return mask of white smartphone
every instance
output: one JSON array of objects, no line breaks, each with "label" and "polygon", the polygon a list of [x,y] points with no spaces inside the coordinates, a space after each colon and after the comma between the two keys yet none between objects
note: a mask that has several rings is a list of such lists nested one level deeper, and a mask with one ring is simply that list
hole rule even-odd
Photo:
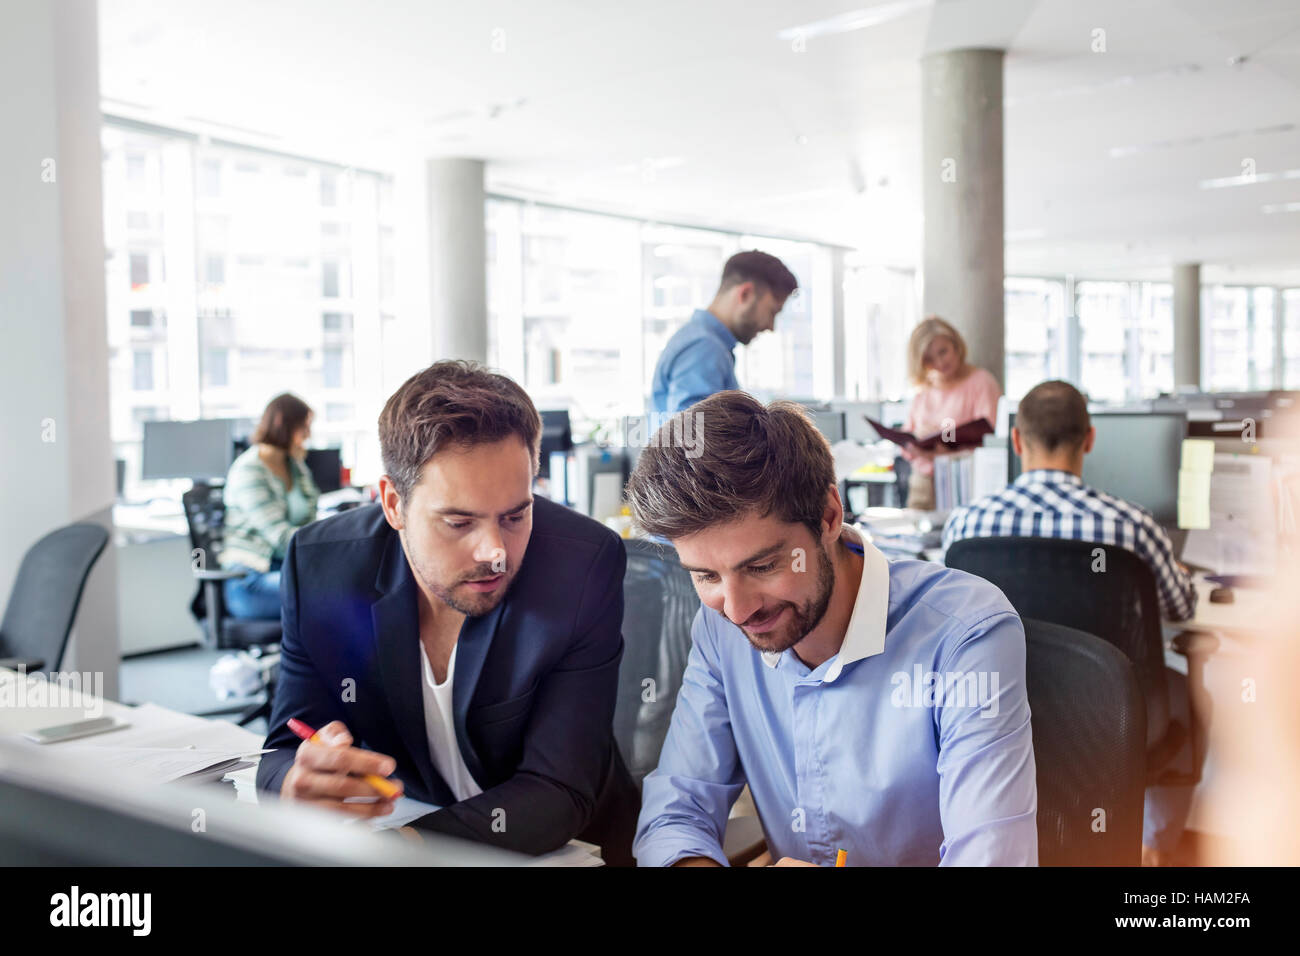
[{"label": "white smartphone", "polygon": [[50,744],[112,731],[130,726],[127,722],[111,717],[101,717],[88,719],[36,730],[22,735],[26,738],[40,744]]}]

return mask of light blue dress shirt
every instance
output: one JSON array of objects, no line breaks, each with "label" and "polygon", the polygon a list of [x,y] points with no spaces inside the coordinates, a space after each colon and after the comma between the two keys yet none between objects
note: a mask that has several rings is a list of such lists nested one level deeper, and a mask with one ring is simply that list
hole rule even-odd
[{"label": "light blue dress shirt", "polygon": [[652,381],[651,411],[663,415],[672,415],[719,391],[740,389],[734,370],[735,359],[733,350],[738,340],[720,320],[707,310],[696,310],[689,321],[674,333],[658,359]]},{"label": "light blue dress shirt", "polygon": [[725,862],[720,843],[730,808],[748,783],[774,860],[786,857],[832,866],[838,849],[847,850],[847,865],[1037,865],[1035,766],[1025,680],[1025,638],[1021,621],[998,589],[974,576],[923,561],[890,561],[846,528],[850,548],[863,547],[863,575],[841,651],[811,671],[791,650],[775,655],[757,651],[738,628],[716,612],[702,606],[693,625],[693,644],[658,768],[645,778],[634,853],[640,865],[664,866],[691,855]]}]

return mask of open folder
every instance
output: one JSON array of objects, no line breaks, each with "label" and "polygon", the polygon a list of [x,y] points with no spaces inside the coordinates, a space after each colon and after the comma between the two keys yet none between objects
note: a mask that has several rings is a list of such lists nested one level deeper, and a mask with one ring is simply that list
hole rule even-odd
[{"label": "open folder", "polygon": [[890,428],[864,415],[866,420],[882,438],[893,442],[901,446],[912,444],[923,450],[930,450],[940,443],[949,449],[982,445],[983,437],[994,432],[994,427],[984,418],[972,420],[957,426],[948,440],[944,439],[942,430],[924,438],[918,438],[909,432]]}]

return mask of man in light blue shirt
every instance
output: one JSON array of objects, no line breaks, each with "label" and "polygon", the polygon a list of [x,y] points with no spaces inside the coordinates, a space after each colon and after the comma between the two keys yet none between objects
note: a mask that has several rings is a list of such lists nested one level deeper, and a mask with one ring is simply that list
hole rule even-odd
[{"label": "man in light blue shirt", "polygon": [[919,561],[891,562],[844,523],[829,446],[799,406],[779,401],[766,407],[741,391],[713,395],[692,409],[703,425],[702,441],[688,447],[657,439],[643,452],[627,488],[634,517],[643,530],[672,541],[703,602],[693,626],[693,644],[658,768],[646,777],[634,853],[640,865],[725,865],[721,839],[731,806],[748,783],[773,857],[781,865],[833,865],[841,849],[848,865],[1037,865],[1035,764],[1025,683],[1025,639],[1021,621],[999,590],[977,577]]},{"label": "man in light blue shirt", "polygon": [[725,264],[719,289],[707,310],[696,310],[689,321],[670,338],[657,362],[652,381],[651,411],[660,416],[674,414],[719,391],[740,388],[734,371],[736,343],[749,344],[757,334],[774,328],[775,318],[797,286],[796,278],[778,258],[757,250],[735,254]]}]

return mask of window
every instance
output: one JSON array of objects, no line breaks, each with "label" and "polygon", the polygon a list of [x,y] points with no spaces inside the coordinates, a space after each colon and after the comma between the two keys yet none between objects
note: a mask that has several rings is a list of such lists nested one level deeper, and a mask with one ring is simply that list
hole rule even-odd
[{"label": "window", "polygon": [[333,207],[337,205],[338,198],[337,181],[337,175],[331,171],[323,171],[320,176],[320,205],[324,207]]},{"label": "window", "polygon": [[203,367],[205,387],[222,388],[229,386],[229,348],[207,348],[204,353],[204,362]]},{"label": "window", "polygon": [[1249,294],[1244,287],[1202,287],[1202,326],[1204,362],[1208,371],[1202,383],[1212,391],[1243,391],[1249,389]]},{"label": "window", "polygon": [[695,310],[707,308],[717,290],[723,266],[727,258],[739,250],[738,239],[733,235],[702,230],[646,226],[640,236],[642,284],[643,290],[641,312],[642,363],[638,377],[643,404],[648,401],[658,357],[674,333],[689,320]]},{"label": "window", "polygon": [[[133,129],[109,120],[103,127],[107,314],[110,348],[110,414],[115,453],[128,461],[125,495],[129,500],[170,490],[145,486],[140,479],[140,432],[135,410],[144,399],[160,416],[259,418],[269,398],[286,390],[298,395],[317,412],[313,441],[342,448],[345,461],[364,482],[382,473],[374,422],[388,394],[407,376],[418,335],[395,320],[383,324],[376,281],[357,297],[350,286],[353,263],[373,277],[380,271],[379,233],[392,234],[391,201],[386,212],[380,209],[381,176],[353,171],[345,174],[328,165],[161,131]],[[320,173],[333,178],[337,204],[329,219],[336,225],[321,256]],[[163,249],[176,249],[194,272],[173,285],[164,271]],[[331,260],[337,307],[324,319],[322,258]],[[149,232],[139,233],[121,228],[126,208],[150,213]],[[142,185],[128,185],[127,155],[144,156],[147,175]],[[175,353],[180,368],[197,367],[198,375],[168,376],[168,362]],[[164,305],[171,307],[173,329],[164,325]],[[357,354],[354,339],[376,343]],[[189,222],[194,226],[176,233],[177,225]]]},{"label": "window", "polygon": [[845,396],[855,401],[898,400],[908,397],[913,390],[907,375],[907,345],[912,329],[920,319],[920,301],[914,272],[861,264],[848,259],[846,263],[844,295],[845,345]]},{"label": "window", "polygon": [[1123,402],[1129,394],[1130,300],[1130,283],[1083,281],[1077,284],[1077,310],[1080,327],[1080,357],[1081,389],[1094,401]]},{"label": "window", "polygon": [[323,260],[322,265],[322,296],[328,298],[338,298],[340,285],[339,280],[339,264],[337,260]]},{"label": "window", "polygon": [[126,156],[126,170],[128,183],[136,184],[141,183],[146,179],[147,171],[146,159],[145,155],[131,153]]},{"label": "window", "polygon": [[134,211],[128,211],[127,216],[127,229],[132,230],[141,231],[150,229],[151,224],[151,220],[148,212]]},{"label": "window", "polygon": [[1282,358],[1283,364],[1282,387],[1286,389],[1300,389],[1300,289],[1293,288],[1282,291],[1284,322],[1282,341]]},{"label": "window", "polygon": [[759,249],[779,257],[796,277],[798,288],[787,300],[776,318],[774,331],[757,336],[750,345],[736,350],[738,379],[745,388],[765,400],[780,398],[828,400],[833,397],[833,369],[823,362],[823,375],[816,375],[821,349],[830,350],[829,251],[814,244],[743,235],[739,240],[740,249]]},{"label": "window", "polygon": [[1136,357],[1136,381],[1132,382],[1131,394],[1143,398],[1172,393],[1174,389],[1173,357],[1174,353],[1173,291],[1171,283],[1136,282],[1138,310],[1136,328],[1138,353]]},{"label": "window", "polygon": [[149,283],[149,258],[148,253],[132,252],[129,257],[130,279],[131,289],[138,289],[146,287]]},{"label": "window", "polygon": [[343,387],[343,348],[335,346],[328,346],[323,350],[322,383],[325,388],[337,389]]},{"label": "window", "polygon": [[1248,378],[1251,390],[1267,390],[1274,387],[1275,318],[1276,289],[1258,286],[1250,291],[1251,312],[1248,333]]},{"label": "window", "polygon": [[214,159],[205,159],[199,165],[199,173],[197,179],[197,193],[200,198],[218,198],[221,194],[221,162]]},{"label": "window", "polygon": [[137,391],[151,391],[154,387],[154,379],[153,354],[152,350],[138,349],[133,352],[133,389]]},{"label": "window", "polygon": [[830,251],[822,246],[711,230],[665,226],[620,216],[594,214],[503,199],[487,201],[489,361],[521,382],[540,407],[570,407],[576,434],[588,435],[592,426],[615,427],[617,417],[645,412],[655,365],[670,336],[698,309],[707,308],[716,292],[725,259],[742,248],[760,248],[782,258],[798,278],[801,292],[789,299],[776,321],[776,330],[737,350],[737,375],[743,386],[758,394],[791,394],[829,398],[832,389]]},{"label": "window", "polygon": [[1005,282],[1005,393],[1009,398],[1018,399],[1040,382],[1064,377],[1065,307],[1065,284],[1059,280],[1008,277]]},{"label": "window", "polygon": [[1168,283],[1109,281],[1079,281],[1076,286],[1076,309],[1080,331],[1080,387],[1092,400],[1118,403],[1154,397],[1173,390],[1173,331],[1172,286]]}]

